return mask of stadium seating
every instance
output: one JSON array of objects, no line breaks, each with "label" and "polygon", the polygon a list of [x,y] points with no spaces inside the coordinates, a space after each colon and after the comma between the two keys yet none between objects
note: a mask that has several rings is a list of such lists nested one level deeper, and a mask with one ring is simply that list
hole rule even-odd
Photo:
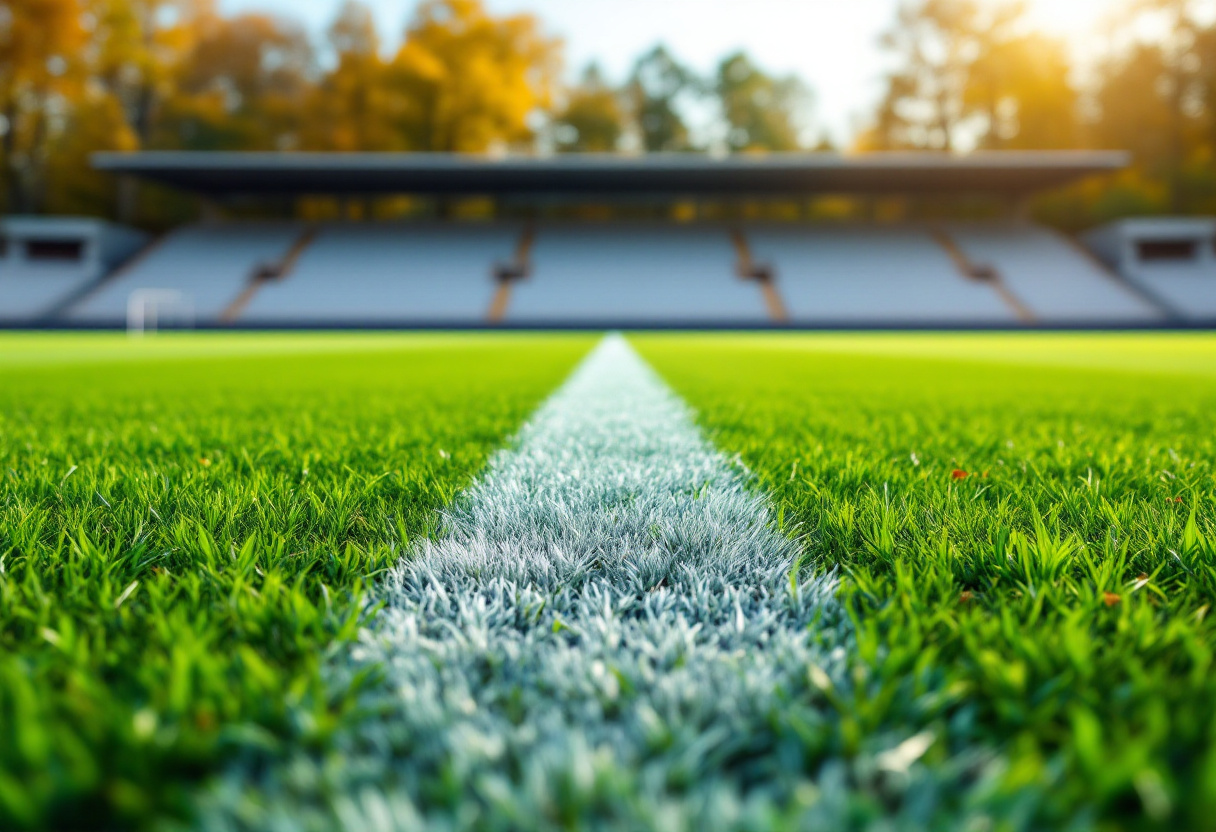
[{"label": "stadium seating", "polygon": [[759,287],[735,275],[736,255],[727,230],[723,227],[649,224],[584,225],[572,223],[541,225],[532,252],[532,275],[514,288],[507,318],[512,323],[606,325],[649,324],[763,324],[769,320]]},{"label": "stadium seating", "polygon": [[1216,321],[1216,267],[1211,263],[1161,263],[1140,263],[1131,278],[1168,304],[1179,317],[1189,320]]},{"label": "stadium seating", "polygon": [[88,284],[91,277],[72,265],[50,264],[40,264],[31,266],[0,269],[0,321],[13,322],[38,320],[52,311],[59,302]]},{"label": "stadium seating", "polygon": [[510,261],[523,227],[511,224],[372,224],[326,224],[301,256],[292,272],[280,281],[270,281],[258,291],[239,319],[241,323],[317,323],[466,325],[484,323],[496,286],[493,276],[496,263]]},{"label": "stadium seating", "polygon": [[247,286],[254,272],[261,266],[280,259],[304,230],[299,223],[233,223],[193,224],[174,231],[128,269],[121,270],[67,312],[69,320],[82,323],[120,323],[125,321],[128,303],[132,293],[141,290],[162,290],[180,292],[185,301],[192,306],[195,321],[207,323],[219,321],[224,312]]},{"label": "stadium seating", "polygon": [[[775,276],[775,292],[794,326],[1016,326],[1022,323],[1115,325],[1164,323],[1170,307],[1193,319],[1216,318],[1216,257],[1136,262],[1114,273],[1056,232],[1025,223],[1003,222],[920,225],[750,223],[741,229],[719,224],[541,222],[530,238],[523,223],[374,223],[228,222],[180,228],[99,283],[100,267],[90,272],[54,261],[24,263],[12,256],[0,263],[0,322],[29,322],[65,307],[62,319],[75,324],[123,324],[133,292],[157,289],[185,299],[200,324],[468,326],[501,320],[511,325],[574,326],[762,326],[774,321],[774,302],[756,281],[739,278],[740,265]],[[500,292],[496,273],[513,277],[509,292]],[[526,262],[515,262],[521,242],[531,239]]]},{"label": "stadium seating", "polygon": [[961,324],[1008,325],[1019,323],[1016,314],[990,286],[965,278],[928,229],[906,226],[823,225],[807,226],[779,225],[753,225],[746,230],[755,258],[774,267],[777,287],[795,324],[860,324],[940,325]]},{"label": "stadium seating", "polygon": [[1170,217],[1166,216],[1122,220],[1093,230],[1084,236],[1084,242],[1095,255],[1117,272],[1174,321],[1209,322],[1216,320],[1216,219],[1209,217]]},{"label": "stadium seating", "polygon": [[113,267],[127,258],[147,241],[141,233],[90,218],[89,217],[0,217],[0,323],[34,323],[48,318],[63,304],[84,290]]},{"label": "stadium seating", "polygon": [[1033,314],[1036,321],[1043,323],[1148,323],[1161,319],[1160,313],[1131,291],[1109,271],[1071,242],[1051,230],[1024,223],[959,223],[948,227],[951,237],[972,261],[993,267],[1005,285]]}]

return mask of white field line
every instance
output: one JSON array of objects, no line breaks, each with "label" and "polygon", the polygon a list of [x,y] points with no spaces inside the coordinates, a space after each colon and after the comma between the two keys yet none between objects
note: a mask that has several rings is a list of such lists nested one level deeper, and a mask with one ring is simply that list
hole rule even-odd
[{"label": "white field line", "polygon": [[[839,717],[828,700],[847,691],[850,630],[830,575],[800,584],[790,578],[800,547],[772,529],[765,500],[750,490],[743,474],[703,439],[686,408],[619,337],[608,337],[523,429],[515,447],[496,454],[487,473],[446,517],[445,534],[396,568],[381,587],[386,607],[336,674],[338,684],[372,666],[385,668],[387,680],[366,703],[372,716],[323,760],[302,755],[249,787],[249,772],[236,772],[205,800],[203,826],[213,829],[439,829],[587,827],[689,829],[767,828],[777,824],[846,829],[857,779],[895,777],[899,788],[938,789],[914,770],[933,739],[925,735],[873,737],[872,754],[847,763],[815,748]],[[926,828],[942,805],[930,798],[890,828]]]}]

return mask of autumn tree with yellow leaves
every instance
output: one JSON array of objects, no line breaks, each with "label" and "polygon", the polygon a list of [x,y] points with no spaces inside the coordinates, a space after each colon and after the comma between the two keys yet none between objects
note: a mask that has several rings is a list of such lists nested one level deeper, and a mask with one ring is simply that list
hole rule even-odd
[{"label": "autumn tree with yellow leaves", "polygon": [[423,0],[407,30],[403,45],[388,68],[388,85],[396,94],[401,107],[394,120],[412,150],[448,152],[480,152],[527,143],[533,135],[528,116],[549,107],[560,68],[560,43],[545,36],[538,21],[528,14],[497,18],[488,14],[480,0]]},{"label": "autumn tree with yellow leaves", "polygon": [[593,64],[585,68],[580,82],[566,91],[563,104],[555,115],[553,127],[553,143],[558,152],[589,152],[608,153],[619,149],[626,129],[627,117],[621,93],[613,88],[597,65]]},{"label": "autumn tree with yellow leaves", "polygon": [[1022,2],[995,3],[978,0],[906,0],[899,9],[896,24],[884,35],[883,46],[897,58],[897,68],[887,77],[887,90],[877,113],[875,129],[867,141],[871,147],[886,149],[923,149],[953,151],[965,146],[993,149],[1076,147],[1078,140],[1078,91],[1072,86],[1072,68],[1065,45],[1030,29],[1026,23],[1026,5]]},{"label": "autumn tree with yellow leaves", "polygon": [[336,63],[318,82],[310,94],[301,135],[301,147],[310,150],[339,151],[397,151],[407,149],[404,139],[391,123],[395,99],[387,84],[387,66],[381,55],[381,42],[371,12],[367,6],[354,0],[347,0],[327,30],[327,42]]},{"label": "autumn tree with yellow leaves", "polygon": [[8,210],[18,212],[35,212],[42,208],[49,154],[55,138],[83,87],[84,68],[81,64],[81,55],[87,36],[77,0],[8,0],[0,9],[0,162],[5,180],[5,193]]},{"label": "autumn tree with yellow leaves", "polygon": [[[296,21],[266,14],[223,15],[212,0],[3,0],[0,4],[0,198],[4,212],[76,212],[170,222],[165,199],[188,214],[193,203],[151,187],[136,190],[90,170],[89,155],[98,150],[263,150],[497,152],[776,152],[804,148],[811,92],[799,79],[762,70],[764,55],[730,54],[706,78],[661,44],[648,48],[619,83],[592,69],[570,84],[562,84],[562,46],[533,14],[493,14],[481,0],[421,0],[400,33],[381,33],[361,0],[344,0],[319,44]],[[894,64],[870,127],[854,141],[855,150],[914,149],[960,152],[974,149],[1125,148],[1135,153],[1136,167],[1124,177],[1073,195],[1066,224],[1081,225],[1132,212],[1216,212],[1216,28],[1204,14],[1204,0],[1111,0],[1122,11],[1107,53],[1087,74],[1077,73],[1066,44],[1033,29],[1022,0],[904,0],[884,42]]]},{"label": "autumn tree with yellow leaves", "polygon": [[116,149],[418,151],[478,152],[531,146],[538,115],[550,107],[559,79],[560,43],[546,35],[533,15],[492,16],[479,0],[426,0],[418,7],[395,54],[386,57],[369,10],[353,0],[342,6],[327,34],[333,64],[322,69],[307,33],[296,22],[264,14],[220,15],[211,0],[11,0],[0,6],[0,165],[6,212],[73,211],[108,214],[120,200],[113,182],[90,171],[87,158],[91,151]]},{"label": "autumn tree with yellow leaves", "polygon": [[248,14],[228,19],[210,14],[198,20],[189,53],[177,70],[173,95],[166,100],[152,139],[153,143],[205,150],[284,150],[294,148],[307,114],[305,108],[313,82],[314,59],[311,43],[302,29],[293,22],[261,14]]}]

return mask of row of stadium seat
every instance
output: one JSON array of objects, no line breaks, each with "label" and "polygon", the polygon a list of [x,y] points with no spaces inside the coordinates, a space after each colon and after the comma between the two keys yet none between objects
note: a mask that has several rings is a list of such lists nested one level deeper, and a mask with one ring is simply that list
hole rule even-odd
[{"label": "row of stadium seat", "polygon": [[64,299],[81,290],[87,285],[89,277],[74,266],[57,263],[49,263],[30,268],[11,268],[0,271],[0,323],[16,323],[35,320],[43,317]]},{"label": "row of stadium seat", "polygon": [[[1064,236],[1030,224],[1005,223],[920,226],[748,224],[734,239],[730,227],[705,224],[543,224],[530,232],[523,223],[465,224],[325,224],[312,229],[298,222],[198,224],[177,229],[63,312],[75,324],[119,324],[125,321],[133,293],[153,289],[187,298],[195,321],[277,325],[465,325],[485,323],[498,293],[505,323],[547,325],[761,325],[773,319],[760,282],[740,277],[740,259],[749,258],[769,275],[790,322],[800,324],[1015,325],[1019,322],[1121,324],[1158,323],[1162,314]],[[501,293],[495,272],[520,276]]]},{"label": "row of stadium seat", "polygon": [[1181,318],[1210,322],[1216,319],[1216,278],[1212,264],[1192,263],[1155,263],[1142,265],[1133,273],[1133,280],[1147,290],[1169,308],[1176,311]]}]

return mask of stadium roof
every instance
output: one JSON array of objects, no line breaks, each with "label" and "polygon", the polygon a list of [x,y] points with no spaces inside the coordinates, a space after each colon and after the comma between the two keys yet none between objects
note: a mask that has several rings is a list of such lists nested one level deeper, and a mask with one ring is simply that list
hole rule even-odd
[{"label": "stadium roof", "polygon": [[379,194],[602,197],[784,196],[818,194],[992,194],[1020,196],[1059,186],[1090,175],[1119,171],[1129,164],[1128,154],[1116,152],[1059,151],[1018,152],[937,153],[876,153],[861,155],[806,153],[733,156],[722,158],[691,154],[617,155],[563,155],[543,158],[417,153],[147,152],[94,154],[95,169],[137,177],[213,197],[248,195],[352,195]]}]

